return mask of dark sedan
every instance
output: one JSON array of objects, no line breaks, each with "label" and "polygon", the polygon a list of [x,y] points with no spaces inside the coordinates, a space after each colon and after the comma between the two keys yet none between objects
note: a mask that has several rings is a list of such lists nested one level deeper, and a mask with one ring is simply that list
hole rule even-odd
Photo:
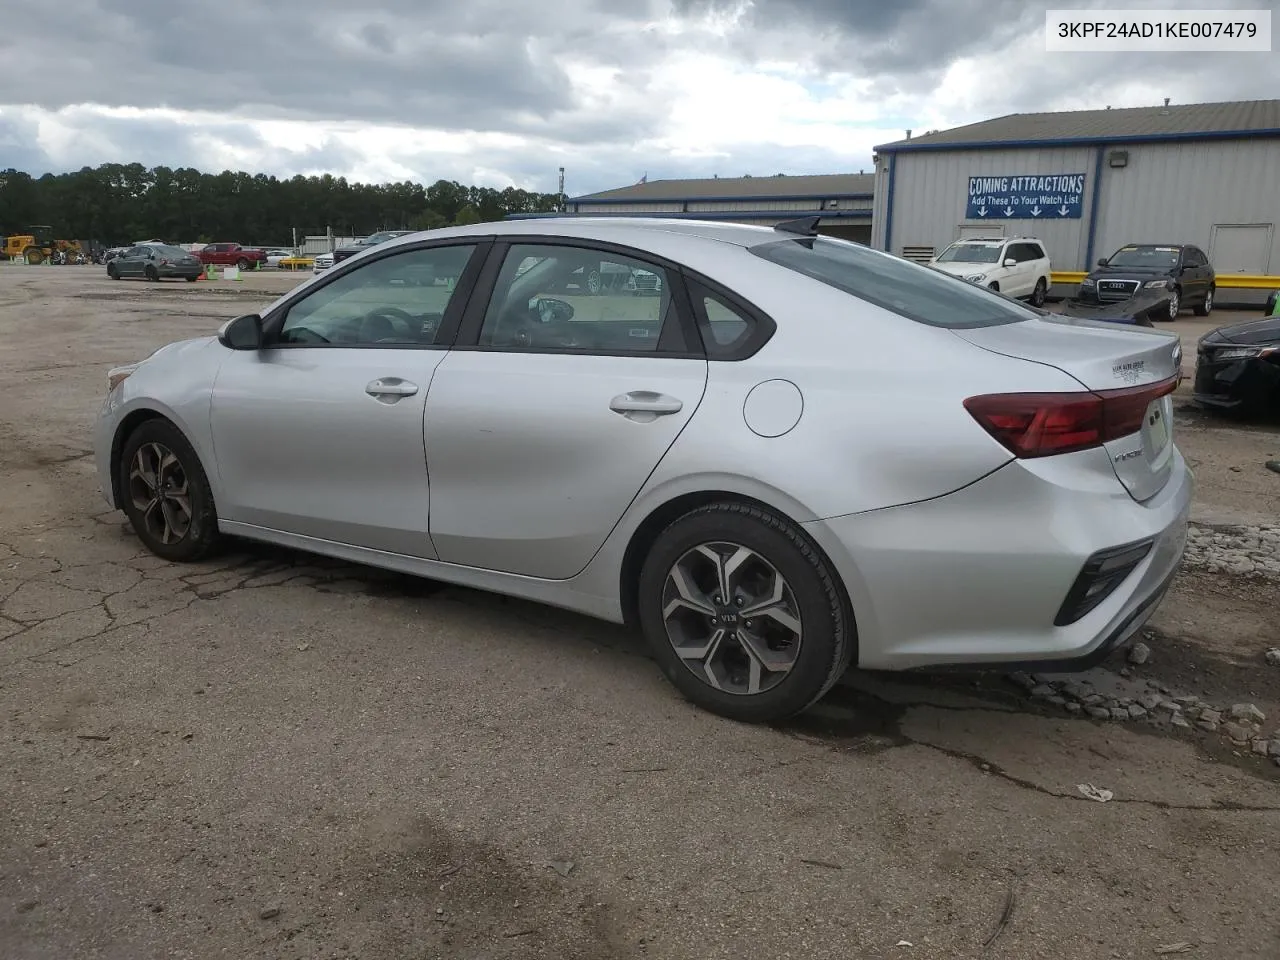
[{"label": "dark sedan", "polygon": [[1152,320],[1175,320],[1184,306],[1192,306],[1197,316],[1208,316],[1212,309],[1216,286],[1216,274],[1207,257],[1198,247],[1186,244],[1129,244],[1122,247],[1110,257],[1102,259],[1081,283],[1077,297],[1082,303],[1098,305],[1115,303],[1153,292],[1164,294],[1160,308],[1149,315]]},{"label": "dark sedan", "polygon": [[333,253],[333,262],[336,264],[363,251],[368,248],[408,234],[413,231],[383,231],[371,235],[348,246],[336,249]]},{"label": "dark sedan", "polygon": [[205,269],[199,258],[178,247],[161,244],[145,244],[129,248],[107,264],[107,272],[110,279],[139,278],[155,281],[162,279],[184,279],[190,282],[198,280]]},{"label": "dark sedan", "polygon": [[[1270,315],[1263,318],[1218,328],[1203,337],[1199,342],[1194,390],[1194,400],[1204,406],[1250,413],[1280,413],[1280,315]],[[1269,313],[1274,311],[1275,297],[1274,293],[1268,303]]]}]

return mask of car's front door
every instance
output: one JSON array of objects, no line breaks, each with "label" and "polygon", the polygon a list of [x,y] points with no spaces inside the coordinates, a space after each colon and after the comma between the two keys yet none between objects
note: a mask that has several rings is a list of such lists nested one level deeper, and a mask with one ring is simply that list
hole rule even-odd
[{"label": "car's front door", "polygon": [[135,277],[143,275],[144,266],[147,261],[148,248],[142,247],[132,247],[125,251],[116,261],[116,272],[119,277]]},{"label": "car's front door", "polygon": [[[588,564],[701,403],[708,369],[677,270],[622,252],[563,241],[528,241],[496,249],[486,274],[494,277],[491,298],[474,297],[456,346],[438,367],[427,402],[426,439],[432,487],[431,538],[441,561],[550,579],[571,578]],[[585,268],[621,272],[643,270],[659,277],[651,294],[608,289],[563,293],[576,272]]]},{"label": "car's front door", "polygon": [[429,494],[423,433],[423,411],[434,372],[453,337],[485,245],[455,243],[392,251],[334,276],[265,319],[263,350],[233,352],[223,363],[214,386],[211,416],[216,462],[223,491],[218,514],[225,519],[314,538],[418,557],[434,558],[428,533]]},{"label": "car's front door", "polygon": [[1034,286],[1034,266],[1032,254],[1028,244],[1019,242],[1009,244],[1004,257],[1016,261],[1016,265],[1010,269],[1010,284],[1007,289],[1002,284],[1002,290],[1011,296],[1018,297],[1027,297],[1032,293]]}]

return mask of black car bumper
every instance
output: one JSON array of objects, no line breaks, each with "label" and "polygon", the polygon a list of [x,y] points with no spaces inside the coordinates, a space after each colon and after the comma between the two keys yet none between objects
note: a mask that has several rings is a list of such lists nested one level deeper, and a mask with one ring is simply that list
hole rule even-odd
[{"label": "black car bumper", "polygon": [[1218,360],[1202,351],[1198,357],[1194,383],[1193,400],[1199,404],[1222,409],[1246,408],[1263,410],[1280,408],[1280,356],[1258,357]]}]

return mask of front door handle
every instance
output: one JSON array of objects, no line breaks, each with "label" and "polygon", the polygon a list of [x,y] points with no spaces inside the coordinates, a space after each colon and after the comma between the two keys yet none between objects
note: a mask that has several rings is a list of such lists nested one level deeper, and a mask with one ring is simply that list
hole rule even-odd
[{"label": "front door handle", "polygon": [[681,400],[651,391],[633,391],[616,396],[610,402],[610,410],[622,414],[643,413],[656,415],[668,415],[681,412],[683,405]]},{"label": "front door handle", "polygon": [[397,399],[415,395],[419,388],[417,384],[397,377],[383,377],[370,382],[365,388],[365,392],[383,402],[393,402]]}]

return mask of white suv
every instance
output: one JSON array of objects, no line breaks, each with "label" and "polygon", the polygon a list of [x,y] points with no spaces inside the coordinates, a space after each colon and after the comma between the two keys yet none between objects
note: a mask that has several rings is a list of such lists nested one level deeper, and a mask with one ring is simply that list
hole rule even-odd
[{"label": "white suv", "polygon": [[1034,237],[980,239],[970,238],[955,241],[928,263],[931,267],[974,283],[987,286],[1008,296],[1030,300],[1036,307],[1043,306],[1051,281],[1051,265],[1042,243]]}]

